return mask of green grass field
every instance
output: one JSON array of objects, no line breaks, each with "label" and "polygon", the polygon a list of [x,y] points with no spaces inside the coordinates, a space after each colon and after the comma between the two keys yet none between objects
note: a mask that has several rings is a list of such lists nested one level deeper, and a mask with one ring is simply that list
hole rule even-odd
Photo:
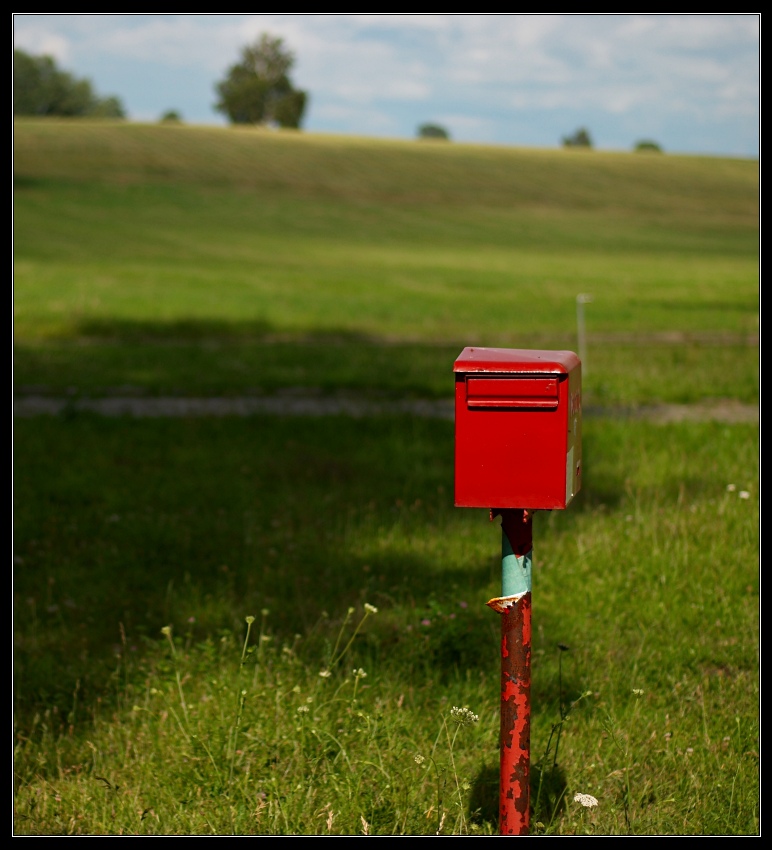
[{"label": "green grass field", "polygon": [[[14,421],[15,833],[20,834],[488,834],[497,832],[499,619],[483,603],[500,591],[500,532],[481,511],[453,508],[453,423],[400,416],[157,420],[101,417],[68,409],[61,415]],[[464,344],[575,348],[575,295],[590,292],[585,403],[611,407],[726,399],[758,403],[758,163],[741,160],[387,142],[246,130],[20,120],[15,125],[15,382],[17,393],[229,395],[287,392],[450,398],[453,360]],[[584,422],[585,486],[569,510],[535,516],[531,830],[538,834],[759,834],[759,445],[757,425],[686,422],[667,425],[600,417]],[[452,707],[467,706],[479,720],[457,726]],[[591,810],[573,801],[577,792],[599,799]]]},{"label": "green grass field", "polygon": [[464,345],[576,348],[576,294],[589,292],[586,399],[609,405],[729,396],[753,403],[757,397],[758,273],[758,165],[751,161],[350,140],[244,130],[28,121],[15,124],[15,329],[17,385],[95,393],[121,385],[149,393],[248,393],[292,385],[353,391],[436,396],[448,393],[448,364]]}]

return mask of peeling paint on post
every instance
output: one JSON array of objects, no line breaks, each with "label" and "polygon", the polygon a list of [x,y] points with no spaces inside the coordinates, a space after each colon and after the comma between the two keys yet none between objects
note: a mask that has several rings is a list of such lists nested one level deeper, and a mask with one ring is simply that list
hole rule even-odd
[{"label": "peeling paint on post", "polygon": [[500,740],[500,834],[527,835],[529,830],[530,700],[531,602],[531,594],[527,593],[502,615],[501,725]]},{"label": "peeling paint on post", "polygon": [[520,509],[491,509],[490,518],[502,515],[502,596],[486,603],[501,615],[501,692],[499,825],[501,835],[525,835],[529,833],[530,809],[530,703],[532,512]]}]

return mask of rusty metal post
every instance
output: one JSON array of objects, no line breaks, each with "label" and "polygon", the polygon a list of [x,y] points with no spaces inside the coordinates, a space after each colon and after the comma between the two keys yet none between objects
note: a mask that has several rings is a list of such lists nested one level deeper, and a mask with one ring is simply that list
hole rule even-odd
[{"label": "rusty metal post", "polygon": [[528,835],[530,818],[530,697],[532,518],[533,511],[525,509],[490,509],[490,520],[502,515],[502,597],[491,599],[487,604],[501,615],[501,696],[499,825],[501,835]]}]

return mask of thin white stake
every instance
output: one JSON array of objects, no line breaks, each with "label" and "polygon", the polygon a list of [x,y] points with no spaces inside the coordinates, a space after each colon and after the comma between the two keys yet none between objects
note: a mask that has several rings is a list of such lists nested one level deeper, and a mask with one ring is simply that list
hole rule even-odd
[{"label": "thin white stake", "polygon": [[581,293],[576,295],[577,325],[577,336],[578,352],[582,365],[582,375],[586,378],[587,370],[587,351],[585,321],[584,304],[592,302],[592,294]]}]

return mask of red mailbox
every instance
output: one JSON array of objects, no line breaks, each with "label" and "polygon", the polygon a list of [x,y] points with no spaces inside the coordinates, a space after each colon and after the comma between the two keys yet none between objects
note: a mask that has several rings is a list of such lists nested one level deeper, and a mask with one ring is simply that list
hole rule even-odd
[{"label": "red mailbox", "polygon": [[455,505],[460,507],[564,509],[581,487],[581,362],[574,352],[466,347],[455,362]]}]

